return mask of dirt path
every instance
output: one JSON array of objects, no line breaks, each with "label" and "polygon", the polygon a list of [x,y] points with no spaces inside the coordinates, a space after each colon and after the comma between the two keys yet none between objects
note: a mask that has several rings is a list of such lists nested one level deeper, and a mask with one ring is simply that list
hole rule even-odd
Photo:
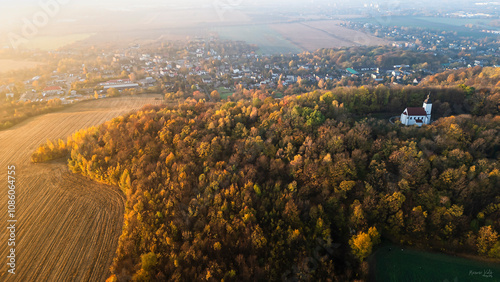
[{"label": "dirt path", "polygon": [[[129,97],[91,101],[79,104],[59,112],[33,118],[8,130],[0,132],[0,227],[0,281],[104,281],[109,275],[109,267],[113,259],[123,224],[124,196],[115,188],[93,182],[69,171],[63,162],[44,164],[31,164],[29,158],[34,150],[48,139],[65,138],[77,130],[101,123],[139,108],[146,104],[160,104],[160,101],[150,97]],[[9,165],[16,165],[16,275],[8,273],[7,258],[9,254],[7,222],[7,169]]]}]

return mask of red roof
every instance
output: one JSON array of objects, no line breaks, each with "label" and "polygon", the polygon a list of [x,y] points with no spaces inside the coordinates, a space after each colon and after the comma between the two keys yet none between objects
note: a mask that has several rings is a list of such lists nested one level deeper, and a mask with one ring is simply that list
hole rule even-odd
[{"label": "red roof", "polygon": [[47,87],[42,91],[57,91],[62,90],[62,88],[58,86],[50,86],[52,87]]},{"label": "red roof", "polygon": [[407,114],[409,116],[427,116],[427,114],[424,108],[422,107],[408,107],[404,113],[405,114]]}]

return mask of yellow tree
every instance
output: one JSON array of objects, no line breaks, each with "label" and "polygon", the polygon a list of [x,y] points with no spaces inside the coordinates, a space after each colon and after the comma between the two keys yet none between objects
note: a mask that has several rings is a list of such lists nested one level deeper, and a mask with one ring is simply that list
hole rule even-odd
[{"label": "yellow tree", "polygon": [[215,90],[211,92],[210,97],[215,101],[219,101],[220,99],[220,95],[218,91],[216,90]]},{"label": "yellow tree", "polygon": [[119,91],[117,89],[113,88],[109,88],[107,91],[107,95],[110,97],[115,97],[119,95]]},{"label": "yellow tree", "polygon": [[352,253],[361,261],[362,261],[371,254],[372,250],[373,244],[370,237],[367,233],[363,232],[358,233],[360,234],[355,235],[350,239],[349,244],[352,250]]},{"label": "yellow tree", "polygon": [[128,75],[128,76],[130,80],[130,81],[135,82],[137,80],[137,76],[136,73],[132,72],[132,73]]},{"label": "yellow tree", "polygon": [[362,262],[366,258],[372,253],[373,246],[380,243],[380,235],[375,227],[370,227],[367,233],[361,232],[354,236],[349,240],[349,244],[351,248],[353,254]]},{"label": "yellow tree", "polygon": [[324,79],[320,79],[320,81],[318,83],[318,87],[321,89],[325,88],[326,84]]},{"label": "yellow tree", "polygon": [[497,232],[490,226],[483,226],[479,231],[477,242],[477,244],[478,250],[480,254],[488,254],[489,250],[497,243],[499,237]]},{"label": "yellow tree", "polygon": [[153,252],[149,252],[149,253],[141,255],[141,269],[134,275],[133,280],[138,281],[151,281],[154,276],[153,275],[154,269],[157,265],[158,261],[156,254]]}]

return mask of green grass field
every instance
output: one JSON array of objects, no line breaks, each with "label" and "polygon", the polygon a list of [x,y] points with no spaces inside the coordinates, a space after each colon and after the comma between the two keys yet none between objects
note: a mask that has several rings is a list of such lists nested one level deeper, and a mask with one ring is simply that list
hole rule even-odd
[{"label": "green grass field", "polygon": [[[485,37],[487,34],[465,27],[466,24],[477,24],[481,25],[489,21],[488,20],[480,19],[467,19],[455,18],[433,17],[411,17],[395,16],[393,17],[358,18],[351,19],[351,21],[365,23],[377,24],[385,26],[393,26],[416,27],[426,28],[434,30],[457,32],[457,35],[462,36],[481,37]],[[487,29],[496,29],[490,27]]]},{"label": "green grass field", "polygon": [[275,98],[283,98],[285,95],[281,92],[275,92],[273,96]]},{"label": "green grass field", "polygon": [[221,27],[214,28],[214,31],[217,32],[222,39],[238,41],[242,41],[259,46],[259,53],[262,54],[270,55],[286,53],[301,53],[302,50],[283,37],[283,36],[266,25],[239,25],[241,26]]},{"label": "green grass field", "polygon": [[477,261],[467,259],[443,254],[426,252],[403,248],[393,245],[386,244],[381,246],[374,255],[375,261],[375,277],[376,281],[392,282],[393,281],[446,281],[451,282],[472,281],[482,281],[493,282],[500,281],[500,265],[496,264]]},{"label": "green grass field", "polygon": [[221,99],[226,99],[234,93],[234,91],[227,90],[223,87],[218,87],[220,88],[215,89],[219,92]]}]

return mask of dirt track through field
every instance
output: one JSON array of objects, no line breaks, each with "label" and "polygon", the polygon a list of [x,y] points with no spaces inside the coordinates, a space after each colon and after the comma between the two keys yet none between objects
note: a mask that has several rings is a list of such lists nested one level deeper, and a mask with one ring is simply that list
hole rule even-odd
[{"label": "dirt track through field", "polygon": [[[96,183],[79,175],[71,173],[63,162],[56,162],[45,164],[32,164],[29,159],[34,150],[48,139],[64,139],[77,130],[102,123],[148,104],[160,104],[161,101],[150,97],[129,97],[97,100],[81,103],[59,112],[33,118],[8,130],[0,131],[0,217],[0,281],[103,281],[110,275],[109,269],[116,250],[123,223],[124,197],[116,188]],[[16,165],[16,275],[8,273],[7,258],[9,251],[8,240],[10,233],[7,229],[7,190],[7,169],[9,165]]]}]

